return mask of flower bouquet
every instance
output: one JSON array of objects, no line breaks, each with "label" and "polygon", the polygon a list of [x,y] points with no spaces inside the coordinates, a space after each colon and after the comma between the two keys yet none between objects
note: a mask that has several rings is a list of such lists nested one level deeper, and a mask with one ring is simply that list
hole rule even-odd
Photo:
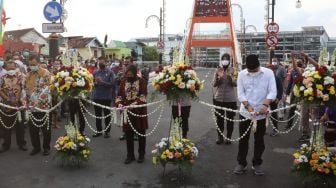
[{"label": "flower bouquet", "polygon": [[162,138],[160,142],[156,144],[155,148],[152,152],[153,156],[153,164],[156,165],[160,164],[164,167],[167,163],[172,163],[170,164],[176,165],[181,169],[187,170],[192,168],[192,166],[195,162],[195,159],[198,155],[198,150],[193,142],[187,139],[183,139],[180,137],[181,133],[180,127],[178,122],[176,122],[174,127],[172,127],[171,133],[169,138]]},{"label": "flower bouquet", "polygon": [[297,175],[304,179],[304,183],[312,184],[316,184],[315,186],[327,185],[325,186],[335,185],[336,175],[336,156],[325,148],[319,149],[303,144],[297,152],[293,154],[294,160],[292,168],[292,172]]},{"label": "flower bouquet", "polygon": [[53,77],[51,87],[52,91],[53,91],[58,95],[63,98],[70,97],[77,97],[80,95],[85,95],[89,94],[92,90],[93,86],[93,77],[91,73],[89,72],[84,68],[80,67],[75,67],[72,66],[68,67],[62,67],[58,73]]},{"label": "flower bouquet", "polygon": [[83,162],[88,160],[91,152],[90,151],[89,144],[90,140],[89,138],[78,133],[77,129],[72,125],[69,125],[65,126],[66,131],[66,135],[58,138],[54,147],[56,149],[56,153],[54,157],[57,161],[61,162],[61,165],[68,165],[73,166],[78,165],[78,166]]},{"label": "flower bouquet", "polygon": [[294,84],[293,93],[297,100],[302,101],[306,103],[312,103],[320,105],[327,104],[335,103],[336,97],[335,85],[336,77],[335,66],[329,66],[323,65],[318,68],[312,65],[308,65],[303,74],[294,80]]},{"label": "flower bouquet", "polygon": [[164,67],[162,71],[158,73],[158,75],[153,79],[152,84],[154,87],[156,92],[162,93],[166,95],[167,100],[175,100],[175,101],[179,99],[186,98],[196,99],[198,93],[204,86],[204,81],[200,81],[196,73],[192,68],[192,67],[183,63],[176,63],[172,65]]}]

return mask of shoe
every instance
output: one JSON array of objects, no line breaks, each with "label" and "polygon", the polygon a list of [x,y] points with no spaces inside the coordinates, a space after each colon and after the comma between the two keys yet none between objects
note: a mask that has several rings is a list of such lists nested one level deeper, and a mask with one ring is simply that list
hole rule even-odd
[{"label": "shoe", "polygon": [[134,135],[133,139],[134,141],[138,141],[138,135]]},{"label": "shoe", "polygon": [[110,138],[110,133],[105,133],[104,138]]},{"label": "shoe", "polygon": [[139,157],[137,161],[137,163],[143,163],[145,159],[143,155],[139,156]]},{"label": "shoe", "polygon": [[48,156],[50,154],[50,150],[46,149],[48,150],[44,150],[43,153],[44,156]]},{"label": "shoe", "polygon": [[227,140],[225,140],[224,143],[226,145],[231,145],[231,141]]},{"label": "shoe", "polygon": [[275,137],[278,136],[278,132],[277,131],[273,129],[270,135],[271,137]]},{"label": "shoe", "polygon": [[224,142],[223,136],[219,133],[218,132],[218,137],[216,141],[216,144],[219,145],[223,144]]},{"label": "shoe", "polygon": [[3,153],[9,150],[9,148],[7,147],[3,147],[0,149],[0,153]]},{"label": "shoe", "polygon": [[124,160],[124,164],[129,164],[133,162],[134,160],[135,162],[135,157],[127,157],[125,161]]},{"label": "shoe", "polygon": [[308,135],[303,135],[297,140],[300,142],[308,142],[310,140],[310,136]]},{"label": "shoe", "polygon": [[262,170],[261,165],[254,165],[256,166],[252,166],[252,170],[254,170],[254,174],[259,176],[263,176],[264,174],[264,172]]},{"label": "shoe", "polygon": [[244,174],[247,170],[247,166],[239,165],[237,166],[236,166],[233,172],[235,173],[233,174],[240,175]]},{"label": "shoe", "polygon": [[30,153],[29,155],[33,156],[39,153],[40,151],[41,150],[37,150],[33,149]]},{"label": "shoe", "polygon": [[27,147],[24,145],[20,146],[19,145],[19,149],[23,151],[27,151]]},{"label": "shoe", "polygon": [[94,138],[96,138],[102,136],[102,133],[97,133],[92,136]]},{"label": "shoe", "polygon": [[124,139],[125,141],[125,135],[123,135],[119,137],[119,140],[123,141]]}]

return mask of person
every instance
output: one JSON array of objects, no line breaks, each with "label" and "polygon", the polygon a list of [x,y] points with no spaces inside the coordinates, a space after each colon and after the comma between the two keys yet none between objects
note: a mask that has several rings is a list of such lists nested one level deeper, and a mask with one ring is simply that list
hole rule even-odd
[{"label": "person", "polygon": [[21,61],[20,56],[16,54],[16,55],[13,56],[13,59],[16,64],[17,64],[18,68],[19,70],[20,68],[20,72],[24,74],[27,74],[27,66]]},{"label": "person", "polygon": [[320,120],[326,127],[325,133],[324,136],[325,142],[327,147],[335,147],[336,141],[336,110],[335,106],[331,105],[326,105],[322,110],[322,116]]},{"label": "person", "polygon": [[30,70],[27,75],[25,84],[26,88],[27,100],[28,106],[31,107],[32,118],[30,118],[29,123],[29,130],[33,149],[29,155],[34,155],[38,154],[41,150],[40,137],[39,132],[41,128],[43,135],[43,155],[50,155],[51,130],[50,126],[51,124],[51,117],[48,122],[46,119],[43,121],[35,121],[38,120],[44,119],[47,114],[43,112],[40,112],[34,108],[37,108],[46,110],[51,108],[51,96],[49,88],[51,75],[48,70],[42,68],[38,65],[40,64],[38,56],[34,55],[30,55],[28,63]]},{"label": "person", "polygon": [[282,86],[286,85],[285,84],[286,79],[287,75],[286,69],[280,62],[279,58],[275,57],[273,58],[272,59],[272,65],[275,66],[275,76],[279,78],[282,83]]},{"label": "person", "polygon": [[144,67],[141,71],[142,78],[146,81],[147,85],[148,84],[149,78],[150,69],[149,69],[147,64],[144,64]]},{"label": "person", "polygon": [[252,120],[256,120],[256,124],[254,135],[254,154],[252,162],[252,167],[255,175],[265,175],[261,167],[263,162],[262,155],[265,149],[264,137],[266,130],[266,118],[271,102],[276,99],[277,92],[274,74],[271,70],[260,66],[260,63],[256,55],[253,54],[246,57],[246,65],[247,69],[241,71],[238,76],[237,87],[238,98],[241,103],[240,110],[240,119],[247,119],[247,121],[240,122],[239,127],[239,132],[241,137],[247,131],[246,136],[242,138],[239,142],[238,156],[237,157],[238,164],[234,170],[234,173],[239,175],[245,173],[247,169],[247,162],[246,158],[248,153],[250,133],[252,128],[248,129],[252,124]]},{"label": "person", "polygon": [[[124,106],[139,105],[146,104],[147,90],[147,86],[145,82],[142,78],[137,77],[136,72],[137,74],[137,67],[134,65],[129,65],[126,70],[125,75],[125,79],[122,80],[120,86],[117,98],[116,99],[116,105],[120,108]],[[135,132],[134,130],[143,135],[145,134],[148,127],[148,121],[147,117],[137,117],[133,116],[128,112],[129,121],[123,123],[123,130],[125,134],[126,139],[127,151],[127,157],[124,163],[129,164],[135,160],[134,149],[134,140],[133,140]],[[139,154],[138,163],[143,163],[145,158],[146,137],[140,135],[138,140],[139,144],[139,148],[138,150]],[[144,107],[139,108],[129,109],[131,112],[140,116],[147,114],[147,109],[148,108]]]},{"label": "person", "polygon": [[[283,94],[283,88],[281,79],[275,74],[277,69],[276,68],[273,64],[271,64],[267,65],[267,69],[268,68],[274,72],[276,83],[277,93],[276,100],[274,101],[270,104],[270,108],[272,111],[277,109],[278,105],[282,98]],[[278,120],[278,116],[277,112],[273,112],[271,115],[273,119],[272,118],[272,122],[274,126],[270,135],[270,136],[274,137],[278,135],[278,123],[277,118]]]},{"label": "person", "polygon": [[93,74],[93,73],[96,69],[96,62],[94,60],[90,60],[87,65],[86,69],[92,74]]},{"label": "person", "polygon": [[6,74],[6,69],[4,67],[4,61],[1,57],[0,62],[0,78]]},{"label": "person", "polygon": [[[113,96],[114,98],[115,86],[115,81],[114,74],[107,68],[106,67],[106,60],[102,57],[98,59],[99,63],[99,69],[96,70],[93,74],[94,81],[94,85],[92,99],[97,103],[107,107],[111,106],[112,98]],[[111,114],[110,110],[104,108],[104,109],[98,106],[94,106],[95,112],[95,116],[100,117],[104,114],[105,116]],[[100,133],[96,133],[93,137],[98,137],[102,135],[102,124],[102,120],[98,118],[96,119],[96,123],[97,131]],[[111,118],[110,116],[106,118],[105,119],[105,126],[107,127],[112,124],[111,123]],[[110,133],[111,127],[109,127],[106,131],[104,137],[104,138],[108,138],[110,137]]]},{"label": "person", "polygon": [[[24,88],[25,80],[24,75],[16,70],[16,63],[12,60],[6,61],[5,67],[7,71],[5,75],[1,77],[0,86],[0,102],[13,107],[18,107],[25,106],[25,93]],[[0,117],[2,121],[3,126],[10,127],[13,125],[14,127],[8,129],[4,127],[4,141],[2,145],[0,152],[4,152],[9,150],[11,145],[11,133],[13,129],[15,129],[16,135],[16,142],[20,150],[25,151],[27,150],[26,143],[24,136],[24,126],[22,122],[17,120],[17,115],[12,115],[18,112],[16,110],[5,108],[3,108]]]},{"label": "person", "polygon": [[[181,101],[174,101],[173,100],[172,108],[172,112],[173,118],[176,122],[176,118],[182,117],[181,118],[182,136],[182,138],[187,138],[187,136],[189,129],[189,119],[191,107],[191,102],[189,97],[186,97],[181,99]],[[179,110],[178,103],[180,102],[181,107],[180,112],[182,114],[179,114]]]},{"label": "person", "polygon": [[[230,55],[226,53],[222,55],[220,65],[216,71],[214,75],[213,82],[213,87],[215,87],[215,90],[213,98],[213,104],[216,106],[227,108],[234,110],[238,109],[237,108],[237,101],[236,88],[237,84],[233,77],[233,70],[230,65],[231,65],[231,59]],[[224,123],[225,121],[223,117],[220,116],[226,116],[227,118],[232,119],[234,118],[235,114],[234,112],[227,111],[216,109],[216,120],[218,127],[219,125],[220,133],[217,129],[218,140],[217,138],[216,144],[220,145],[224,143],[224,139],[223,138],[222,133],[224,133]],[[234,124],[233,121],[226,120],[227,138],[231,139]],[[231,144],[230,140],[225,140],[225,143],[227,145]]]}]

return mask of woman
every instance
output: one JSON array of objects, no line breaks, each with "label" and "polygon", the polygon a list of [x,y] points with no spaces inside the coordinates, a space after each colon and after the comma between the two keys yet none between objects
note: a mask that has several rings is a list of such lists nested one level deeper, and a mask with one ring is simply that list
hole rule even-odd
[{"label": "woman", "polygon": [[[214,91],[213,101],[214,105],[231,109],[236,110],[237,106],[236,82],[233,78],[233,74],[234,72],[230,65],[231,65],[231,59],[229,54],[224,54],[221,58],[220,66],[215,73],[213,81],[213,87],[215,87],[215,93]],[[223,134],[224,130],[224,118],[220,116],[225,116],[230,119],[233,119],[236,113],[227,111],[216,109],[216,120],[220,130]],[[234,123],[231,121],[226,121],[227,127],[227,138],[231,138],[233,130]],[[218,138],[216,142],[219,145],[224,143],[223,135],[217,130],[218,134]],[[225,140],[225,144],[227,145],[231,144],[230,140]]]},{"label": "woman", "polygon": [[[147,86],[145,80],[137,76],[137,67],[131,64],[127,68],[125,72],[125,78],[121,81],[117,99],[116,100],[116,105],[120,108],[124,106],[139,105],[146,104],[147,90]],[[135,160],[134,149],[134,142],[133,138],[135,133],[134,129],[143,136],[148,128],[148,121],[147,117],[136,117],[129,113],[128,114],[128,121],[123,123],[123,130],[125,134],[127,146],[127,157],[124,163],[129,164]],[[146,141],[146,137],[138,135],[139,147],[138,151],[139,153],[138,163],[143,163],[144,161]],[[128,110],[133,113],[141,116],[147,114],[147,110],[146,107],[130,109]]]}]

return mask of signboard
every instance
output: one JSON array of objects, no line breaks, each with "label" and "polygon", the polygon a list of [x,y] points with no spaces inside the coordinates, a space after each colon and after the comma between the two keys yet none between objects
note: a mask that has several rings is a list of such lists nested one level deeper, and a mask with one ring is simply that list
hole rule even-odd
[{"label": "signboard", "polygon": [[63,13],[63,9],[61,5],[56,1],[51,1],[46,4],[43,10],[44,17],[49,21],[51,22],[55,22],[61,19]]},{"label": "signboard", "polygon": [[160,49],[164,49],[164,43],[161,41],[160,40],[157,44],[157,48]]},{"label": "signboard", "polygon": [[276,47],[278,45],[279,41],[276,35],[268,35],[266,39],[266,43],[268,47]]},{"label": "signboard", "polygon": [[43,23],[42,26],[42,32],[45,33],[62,33],[64,32],[64,28],[63,23]]},{"label": "signboard", "polygon": [[274,23],[269,23],[266,27],[267,32],[271,34],[271,33],[275,34],[273,33],[278,33],[279,31],[279,25],[278,24],[273,22]]}]

